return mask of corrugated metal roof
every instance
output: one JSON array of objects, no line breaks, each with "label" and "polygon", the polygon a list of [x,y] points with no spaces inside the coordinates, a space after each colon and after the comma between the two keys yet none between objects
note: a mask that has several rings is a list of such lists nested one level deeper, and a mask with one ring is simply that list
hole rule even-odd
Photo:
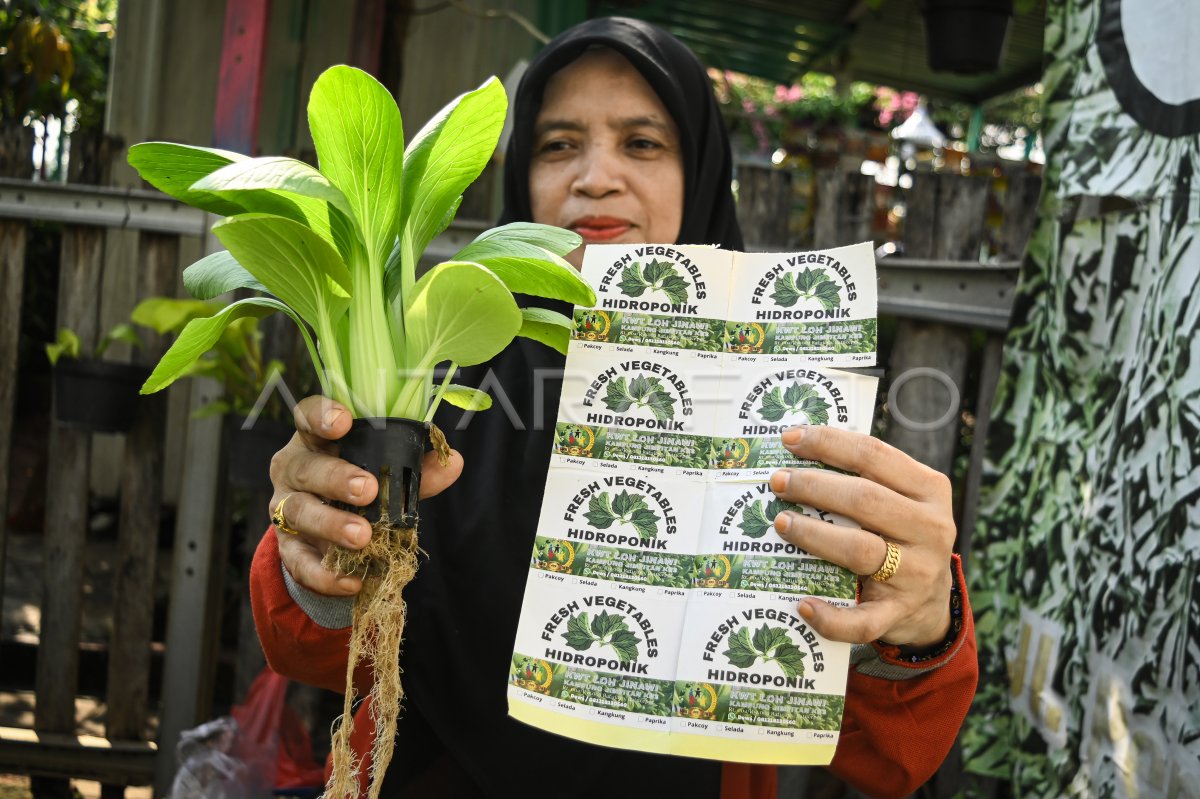
[{"label": "corrugated metal roof", "polygon": [[999,71],[978,76],[931,71],[926,60],[924,25],[918,0],[885,0],[873,9],[863,0],[748,0],[736,3],[719,0],[593,0],[592,14],[617,14],[641,18],[663,26],[684,40],[709,66],[730,69],[787,84],[811,70],[847,75],[852,79],[922,92],[928,96],[978,102],[1039,80],[1043,61],[1044,0],[1038,0],[1036,10],[1017,14],[1012,21]]}]

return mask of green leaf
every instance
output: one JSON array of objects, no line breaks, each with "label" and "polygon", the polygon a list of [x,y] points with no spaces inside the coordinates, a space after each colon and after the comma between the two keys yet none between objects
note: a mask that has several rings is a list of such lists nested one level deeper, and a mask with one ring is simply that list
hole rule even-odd
[{"label": "green leaf", "polygon": [[193,319],[213,315],[220,307],[200,300],[182,299],[163,297],[151,297],[139,303],[132,312],[130,318],[134,323],[151,329],[160,334],[176,331]]},{"label": "green leaf", "polygon": [[462,262],[445,262],[434,267],[417,282],[406,302],[404,314],[409,352],[409,363],[429,367],[448,360],[462,366],[478,364],[492,358],[507,346],[522,328],[523,317],[510,292],[494,274],[478,264]]},{"label": "green leaf", "polygon": [[634,263],[627,265],[623,271],[621,280],[619,281],[618,286],[622,293],[630,297],[638,297],[642,295],[648,287],[647,283],[641,278],[640,265],[635,261]]},{"label": "green leaf", "polygon": [[547,309],[537,308],[525,308],[521,310],[523,322],[517,335],[540,342],[566,355],[573,330],[573,321],[564,315]]},{"label": "green leaf", "polygon": [[[318,329],[329,320],[338,318],[348,303],[350,276],[342,259],[329,242],[300,223],[287,219],[261,214],[244,214],[226,219],[213,227],[214,233],[236,259],[275,296],[292,308],[305,320]],[[321,342],[327,347],[333,342]]]},{"label": "green leaf", "polygon": [[138,333],[131,325],[122,323],[116,326],[106,333],[97,346],[95,353],[95,357],[99,358],[113,342],[122,342],[134,348],[140,348],[143,343]]},{"label": "green leaf", "polygon": [[404,235],[414,262],[404,268],[413,268],[415,261],[439,230],[439,226],[465,189],[480,175],[495,150],[507,111],[507,99],[502,85],[493,76],[474,91],[461,95],[441,110],[418,133],[405,152],[402,182],[402,207],[405,218]]},{"label": "green leaf", "polygon": [[783,307],[790,307],[796,304],[800,298],[800,293],[797,288],[792,273],[786,273],[776,279],[773,293],[770,295],[776,304]]},{"label": "green leaf", "polygon": [[758,658],[758,654],[752,645],[750,639],[750,631],[748,627],[742,627],[729,637],[729,648],[722,653],[726,656],[730,664],[743,669],[751,667]]},{"label": "green leaf", "polygon": [[589,499],[589,509],[584,515],[590,525],[598,529],[608,529],[617,519],[617,515],[613,512],[607,492],[601,492],[600,494],[594,495]]},{"label": "green leaf", "polygon": [[81,342],[77,334],[66,328],[60,328],[55,343],[47,344],[45,348],[48,358],[52,366],[56,365],[59,358],[65,356],[70,358],[79,359],[81,352]]},{"label": "green leaf", "polygon": [[562,636],[566,641],[568,646],[580,651],[587,651],[597,639],[589,629],[588,614],[584,612],[577,615],[572,615],[568,618],[567,631]]},{"label": "green leaf", "polygon": [[639,509],[634,511],[629,521],[637,531],[640,538],[645,539],[655,538],[657,534],[657,523],[660,517],[653,511],[649,509]]},{"label": "green leaf", "polygon": [[661,388],[657,387],[647,398],[645,405],[654,415],[658,420],[663,421],[673,419],[674,415],[674,404],[677,400],[667,392]]},{"label": "green leaf", "polygon": [[622,490],[614,499],[612,503],[612,509],[615,514],[622,518],[628,518],[632,511],[646,507],[645,499],[637,494],[631,494],[626,490]]},{"label": "green leaf", "polygon": [[777,646],[790,642],[786,628],[769,626],[765,622],[753,635],[752,642],[753,648],[763,655],[769,655]]},{"label": "green leaf", "polygon": [[781,390],[777,385],[764,395],[762,402],[759,409],[759,413],[766,421],[776,422],[782,419],[787,412],[787,407],[784,403]]},{"label": "green leaf", "polygon": [[644,402],[657,385],[657,380],[640,375],[631,380],[629,392],[632,397],[640,404]]},{"label": "green leaf", "polygon": [[268,294],[267,288],[240,264],[228,250],[220,250],[202,258],[186,268],[183,273],[183,283],[189,294],[200,300],[208,300],[230,291],[244,288]]},{"label": "green leaf", "polygon": [[828,414],[829,404],[823,400],[820,396],[810,396],[803,402],[798,410],[804,414],[810,424],[819,425],[823,425],[828,423]]},{"label": "green leaf", "polygon": [[764,511],[765,502],[755,501],[748,504],[743,511],[742,520],[738,525],[744,536],[755,539],[763,537],[772,525],[772,521],[766,515]]},{"label": "green leaf", "polygon": [[628,630],[621,630],[614,633],[607,643],[616,653],[622,663],[634,661],[638,656],[638,645],[641,639],[634,633]]},{"label": "green leaf", "polygon": [[194,319],[187,324],[155,368],[141,389],[142,394],[154,393],[168,386],[191,369],[196,361],[213,348],[227,325],[240,318],[249,317],[260,318],[278,310],[289,310],[276,299],[253,297],[230,304],[212,316]]},{"label": "green leaf", "polygon": [[470,411],[480,411],[489,409],[492,405],[492,399],[489,394],[480,390],[455,384],[450,384],[442,395],[442,399],[454,406]]},{"label": "green leaf", "polygon": [[596,305],[596,296],[591,287],[572,266],[560,257],[560,251],[569,252],[579,246],[581,238],[572,232],[549,226],[529,223],[513,223],[486,231],[455,255],[452,260],[476,262],[492,270],[512,292],[555,299],[583,306]]},{"label": "green leaf", "polygon": [[780,644],[774,653],[773,659],[782,669],[786,677],[793,678],[804,675],[805,669],[803,659],[807,654],[790,641]]},{"label": "green leaf", "polygon": [[248,208],[238,202],[205,192],[192,189],[193,183],[234,162],[245,160],[246,156],[229,151],[165,142],[146,142],[131,146],[127,157],[128,163],[136,169],[144,180],[165,193],[187,204],[221,216],[227,216],[243,212]]},{"label": "green leaf", "polygon": [[788,407],[793,408],[797,407],[803,400],[813,392],[812,385],[795,381],[783,392],[783,404]]},{"label": "green leaf", "polygon": [[627,625],[624,619],[620,614],[616,613],[611,614],[606,611],[601,611],[593,620],[591,624],[591,632],[599,639],[603,639],[614,632],[627,629]]},{"label": "green leaf", "polygon": [[626,379],[622,376],[608,383],[606,393],[603,401],[608,408],[614,412],[621,413],[628,411],[635,401],[630,394]]},{"label": "green leaf", "polygon": [[559,227],[529,222],[515,222],[493,228],[479,235],[469,247],[479,243],[495,241],[500,242],[509,242],[522,241],[545,249],[557,256],[564,256],[576,249],[582,244],[582,238],[572,231]]},{"label": "green leaf", "polygon": [[828,281],[828,276],[824,269],[820,268],[805,268],[797,277],[795,283],[797,290],[802,294],[811,296],[818,284]]},{"label": "green leaf", "polygon": [[354,218],[352,210],[344,194],[319,171],[301,161],[284,157],[263,157],[236,161],[210,173],[192,185],[192,190],[220,194],[224,192],[241,192],[251,190],[274,190],[328,203],[336,208],[348,218]]},{"label": "green leaf", "polygon": [[370,261],[381,269],[391,251],[400,228],[401,196],[401,171],[403,163],[403,129],[399,110],[388,90],[366,72],[343,64],[326,69],[317,79],[310,95],[307,112],[310,129],[323,175],[344,194],[352,219],[358,227]]},{"label": "green leaf", "polygon": [[680,304],[687,302],[689,284],[684,278],[672,275],[664,280],[660,288],[667,296],[672,303]]},{"label": "green leaf", "polygon": [[829,281],[825,281],[817,286],[816,290],[813,293],[813,297],[819,301],[826,310],[830,310],[840,306],[840,294],[836,283]]}]

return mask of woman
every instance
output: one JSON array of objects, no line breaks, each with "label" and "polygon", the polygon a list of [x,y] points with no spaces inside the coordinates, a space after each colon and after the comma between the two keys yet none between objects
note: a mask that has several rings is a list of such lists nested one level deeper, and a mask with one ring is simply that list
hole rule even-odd
[{"label": "woman", "polygon": [[[520,338],[494,361],[462,377],[497,394],[494,409],[468,419],[449,407],[436,420],[458,451],[447,468],[427,459],[423,478],[422,545],[429,555],[409,589],[403,676],[406,692],[395,756],[383,789],[394,796],[470,796],[538,794],[603,797],[617,791],[639,795],[774,796],[774,770],[601,748],[544,733],[507,718],[505,684],[549,456],[560,385],[544,378],[562,371],[561,355]],[[976,669],[969,610],[951,594],[953,526],[946,478],[873,439],[826,428],[808,428],[783,434],[791,451],[858,474],[781,470],[770,484],[781,497],[845,514],[875,533],[839,528],[783,513],[776,526],[793,543],[867,576],[879,570],[888,550],[881,535],[902,547],[902,566],[892,581],[864,583],[861,606],[847,610],[805,599],[797,610],[828,638],[860,643],[848,693],[846,719],[833,769],[874,795],[906,795],[932,773],[950,746],[973,695]],[[655,27],[633,20],[605,19],[582,23],[553,40],[532,63],[517,93],[505,181],[505,221],[531,220],[575,229],[586,242],[715,243],[734,250],[743,246],[730,192],[730,148],[704,68],[680,42]],[[367,505],[377,493],[373,477],[336,458],[336,440],[349,429],[350,414],[310,398],[297,407],[299,432],[272,463],[273,507],[287,496],[287,524],[297,532],[263,537],[250,582],[259,632],[271,666],[297,680],[342,689],[350,602],[359,581],[322,570],[319,556],[331,542],[361,547],[370,531],[361,518],[321,503],[319,496]],[[875,643],[876,638],[911,644],[911,650]]]}]

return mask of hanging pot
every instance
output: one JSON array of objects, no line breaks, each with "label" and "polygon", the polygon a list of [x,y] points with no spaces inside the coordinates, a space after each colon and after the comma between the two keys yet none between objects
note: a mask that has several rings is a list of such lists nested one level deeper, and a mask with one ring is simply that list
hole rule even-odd
[{"label": "hanging pot", "polygon": [[1013,0],[923,0],[922,8],[925,24],[928,63],[932,70],[971,74],[994,72],[998,69],[1007,33],[1013,12]]},{"label": "hanging pot", "polygon": [[373,525],[380,519],[385,501],[389,520],[393,525],[405,528],[416,527],[419,519],[418,504],[422,460],[429,441],[430,424],[409,419],[395,418],[361,418],[354,421],[350,430],[340,441],[340,457],[375,475],[379,482],[379,492],[375,501],[367,508],[351,508],[362,513]]},{"label": "hanging pot", "polygon": [[295,431],[294,424],[270,419],[255,419],[246,427],[246,419],[238,416],[227,416],[225,423],[228,446],[227,474],[233,484],[256,490],[271,490],[271,483],[269,473],[271,460],[274,454],[288,442]]},{"label": "hanging pot", "polygon": [[118,433],[128,431],[137,417],[139,390],[151,373],[148,367],[131,364],[106,361],[62,358],[54,368],[54,405],[55,417],[60,424],[73,429],[91,432]]}]

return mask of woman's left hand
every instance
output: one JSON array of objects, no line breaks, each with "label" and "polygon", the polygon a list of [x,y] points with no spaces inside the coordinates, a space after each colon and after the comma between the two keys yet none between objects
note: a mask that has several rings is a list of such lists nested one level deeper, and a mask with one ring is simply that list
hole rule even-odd
[{"label": "woman's left hand", "polygon": [[[846,516],[861,525],[861,530],[839,526],[794,512],[781,512],[774,522],[783,539],[816,556],[839,564],[864,577],[858,606],[845,609],[808,597],[799,604],[799,614],[827,639],[860,644],[876,640],[918,647],[931,646],[945,639],[950,627],[951,552],[955,539],[951,485],[945,475],[922,464],[880,440],[865,435],[821,426],[801,426],[783,431],[782,440],[787,449],[800,458],[824,463],[852,474],[813,468],[781,469],[771,476],[770,487],[781,499]],[[892,578],[883,583],[870,578],[885,562],[888,541],[900,546],[900,564]]]}]

